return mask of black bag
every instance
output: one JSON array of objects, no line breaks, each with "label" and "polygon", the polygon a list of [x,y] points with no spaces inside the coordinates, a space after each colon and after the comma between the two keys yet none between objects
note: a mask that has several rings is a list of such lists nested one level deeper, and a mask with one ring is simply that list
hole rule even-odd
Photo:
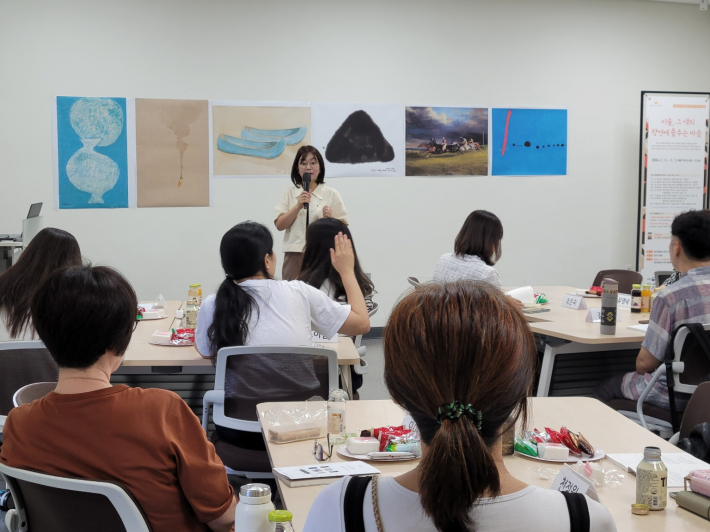
[{"label": "black bag", "polygon": [[710,423],[705,422],[695,426],[691,431],[688,438],[684,438],[678,443],[678,447],[695,457],[706,462],[710,462]]}]

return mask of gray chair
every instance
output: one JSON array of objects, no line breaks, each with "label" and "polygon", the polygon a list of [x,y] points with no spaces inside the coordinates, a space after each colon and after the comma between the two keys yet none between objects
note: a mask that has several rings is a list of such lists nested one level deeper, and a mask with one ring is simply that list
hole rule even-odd
[{"label": "gray chair", "polygon": [[671,270],[669,271],[658,271],[654,272],[655,280],[655,286],[658,287],[662,285],[674,272],[675,271]]},{"label": "gray chair", "polygon": [[216,429],[211,438],[217,453],[227,467],[235,474],[252,479],[273,478],[272,470],[264,442],[256,408],[258,403],[285,401],[304,401],[315,396],[327,399],[330,390],[338,388],[338,367],[337,352],[332,349],[313,347],[275,346],[242,346],[221,348],[217,355],[215,379],[215,389],[207,392],[203,398],[202,427],[207,430],[210,408]]},{"label": "gray chair", "polygon": [[13,403],[15,407],[30,403],[45,396],[56,388],[57,382],[51,381],[53,382],[39,382],[26,385],[16,391],[13,397]]},{"label": "gray chair", "polygon": [[608,277],[617,281],[619,285],[618,292],[626,294],[630,294],[632,289],[632,284],[641,284],[643,281],[643,275],[640,273],[632,270],[614,269],[604,270],[598,272],[591,286],[600,286],[603,279]]},{"label": "gray chair", "polygon": [[0,342],[0,415],[7,415],[13,407],[13,395],[19,389],[28,384],[39,382],[56,381],[58,377],[58,367],[41,341],[12,341],[10,342]]},{"label": "gray chair", "polygon": [[[673,348],[672,375],[666,379],[673,379],[675,394],[693,394],[710,373],[710,361],[689,330],[684,324],[677,328]],[[608,404],[620,413],[640,424],[645,428],[657,433],[666,439],[671,438],[674,433],[671,414],[670,410],[651,405],[645,405],[644,402],[657,380],[668,371],[665,364],[661,364],[654,372],[651,379],[639,398],[636,402],[624,399],[617,399]],[[706,334],[710,337],[710,324],[703,324]]]},{"label": "gray chair", "polygon": [[0,462],[0,471],[11,491],[15,507],[6,514],[5,522],[9,532],[94,532],[98,530],[102,532],[150,532],[151,528],[139,505],[128,491],[119,485],[109,482],[58,477],[38,472],[9,467]]}]

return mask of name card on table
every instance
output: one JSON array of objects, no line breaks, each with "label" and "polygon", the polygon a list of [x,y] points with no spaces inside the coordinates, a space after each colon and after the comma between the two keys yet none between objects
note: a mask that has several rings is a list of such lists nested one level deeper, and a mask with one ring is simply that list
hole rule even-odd
[{"label": "name card on table", "polygon": [[[586,316],[585,320],[586,322],[599,323],[601,322],[601,317],[602,308],[590,308]],[[621,318],[617,311],[616,316],[616,323],[621,323]]]},{"label": "name card on table", "polygon": [[333,343],[337,344],[339,336],[337,332],[331,339],[327,338],[316,331],[312,331],[312,341],[318,343]]},{"label": "name card on table", "polygon": [[563,297],[561,307],[577,310],[587,309],[587,307],[583,296],[574,294],[567,293]]},{"label": "name card on table", "polygon": [[553,482],[551,489],[558,491],[564,491],[572,493],[578,493],[586,495],[595,501],[599,502],[598,494],[593,484],[590,480],[578,473],[566,464],[562,468]]},{"label": "name card on table", "polygon": [[617,306],[620,308],[631,308],[632,298],[630,294],[625,294],[619,293],[618,295]]}]

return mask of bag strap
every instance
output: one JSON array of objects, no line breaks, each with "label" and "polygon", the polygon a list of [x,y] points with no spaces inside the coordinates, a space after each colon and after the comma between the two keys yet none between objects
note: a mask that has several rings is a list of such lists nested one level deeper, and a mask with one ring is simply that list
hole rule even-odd
[{"label": "bag strap", "polygon": [[565,498],[570,517],[570,532],[590,532],[590,518],[588,505],[585,496],[582,494],[562,491],[561,493]]},{"label": "bag strap", "polygon": [[354,476],[349,479],[346,489],[343,504],[343,513],[346,532],[365,532],[363,509],[364,498],[369,484],[372,478],[371,476]]}]

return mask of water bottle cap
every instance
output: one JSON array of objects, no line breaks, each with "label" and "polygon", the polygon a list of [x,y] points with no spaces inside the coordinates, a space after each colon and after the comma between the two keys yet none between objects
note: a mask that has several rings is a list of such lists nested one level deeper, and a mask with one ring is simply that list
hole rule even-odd
[{"label": "water bottle cap", "polygon": [[268,518],[269,522],[291,522],[293,517],[291,512],[284,510],[274,510],[269,513]]},{"label": "water bottle cap", "polygon": [[239,491],[240,497],[271,497],[271,490],[270,486],[266,484],[256,483],[252,483],[241,486]]}]

